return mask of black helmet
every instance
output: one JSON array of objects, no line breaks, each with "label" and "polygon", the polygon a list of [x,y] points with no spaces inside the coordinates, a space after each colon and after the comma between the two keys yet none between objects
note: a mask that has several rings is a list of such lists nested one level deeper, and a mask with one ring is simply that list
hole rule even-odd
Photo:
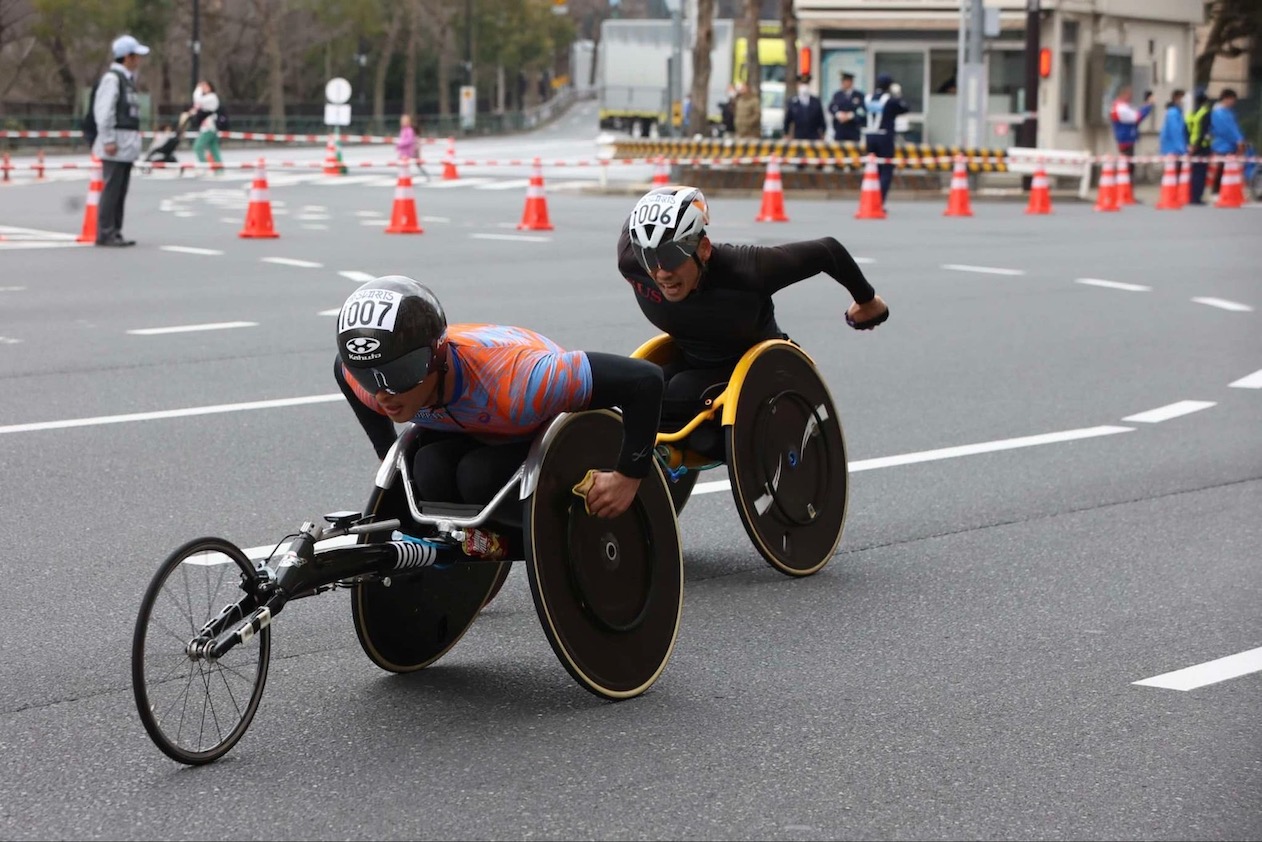
[{"label": "black helmet", "polygon": [[348,297],[341,309],[338,320],[338,350],[342,361],[350,375],[370,394],[383,390],[395,395],[412,389],[441,364],[440,350],[446,338],[447,320],[441,304],[431,291],[421,283],[403,276],[391,275],[366,282]]}]

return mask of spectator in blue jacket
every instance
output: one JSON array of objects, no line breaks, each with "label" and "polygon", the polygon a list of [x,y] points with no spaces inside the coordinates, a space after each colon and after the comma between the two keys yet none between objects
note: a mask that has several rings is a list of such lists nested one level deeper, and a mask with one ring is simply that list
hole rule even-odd
[{"label": "spectator in blue jacket", "polygon": [[[1138,110],[1131,104],[1132,94],[1132,86],[1124,85],[1119,90],[1110,110],[1110,117],[1119,154],[1129,159],[1133,159],[1139,132],[1137,127],[1151,113],[1153,106],[1151,90],[1145,94],[1144,103]],[[1133,160],[1128,160],[1129,176],[1134,179]]]},{"label": "spectator in blue jacket", "polygon": [[1176,156],[1175,165],[1176,174],[1181,173],[1182,159],[1188,152],[1188,131],[1183,112],[1183,102],[1185,91],[1177,89],[1172,92],[1171,100],[1167,104],[1159,139],[1159,153],[1163,158],[1167,156]]},{"label": "spectator in blue jacket", "polygon": [[[1231,155],[1245,155],[1246,145],[1243,134],[1236,119],[1233,108],[1237,101],[1237,94],[1233,89],[1227,88],[1222,91],[1218,102],[1213,107],[1210,117],[1211,150],[1216,156]],[[1224,164],[1220,161],[1215,164],[1214,183],[1213,189],[1215,193],[1219,191]]]}]

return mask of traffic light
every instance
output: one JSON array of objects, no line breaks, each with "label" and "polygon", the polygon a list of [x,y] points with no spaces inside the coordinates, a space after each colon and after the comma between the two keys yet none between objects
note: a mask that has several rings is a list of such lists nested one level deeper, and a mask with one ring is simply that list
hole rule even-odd
[{"label": "traffic light", "polygon": [[1040,78],[1046,79],[1050,77],[1052,69],[1052,52],[1050,48],[1045,47],[1040,50],[1039,55],[1038,70]]},{"label": "traffic light", "polygon": [[812,75],[812,57],[810,47],[802,47],[799,49],[798,66],[798,71],[799,75]]}]

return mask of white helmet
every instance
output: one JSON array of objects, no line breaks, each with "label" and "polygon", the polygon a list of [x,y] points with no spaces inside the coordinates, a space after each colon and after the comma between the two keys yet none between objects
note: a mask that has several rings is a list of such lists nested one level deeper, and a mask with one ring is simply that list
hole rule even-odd
[{"label": "white helmet", "polygon": [[660,267],[672,272],[694,254],[709,222],[708,203],[699,188],[684,186],[666,186],[653,189],[638,200],[630,215],[628,222],[631,245],[641,266],[651,274]]}]

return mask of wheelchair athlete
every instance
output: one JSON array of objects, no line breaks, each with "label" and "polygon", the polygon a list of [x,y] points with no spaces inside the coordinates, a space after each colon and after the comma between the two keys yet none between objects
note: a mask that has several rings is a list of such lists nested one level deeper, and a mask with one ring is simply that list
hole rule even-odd
[{"label": "wheelchair athlete", "polygon": [[[622,229],[618,244],[618,270],[631,285],[642,312],[652,324],[672,338],[677,356],[663,370],[666,382],[661,421],[663,431],[677,431],[702,410],[704,400],[720,395],[742,355],[757,343],[770,339],[789,339],[776,322],[772,295],[792,284],[824,272],[845,287],[855,301],[846,312],[846,322],[855,329],[870,330],[886,320],[890,312],[846,249],[835,238],[827,237],[767,247],[713,243],[708,236],[709,207],[700,189],[687,186],[657,187],[639,199]],[[716,461],[726,460],[724,434],[716,418],[700,425],[687,439],[686,447]]]},{"label": "wheelchair athlete", "polygon": [[[597,472],[585,499],[592,514],[609,518],[622,514],[634,501],[640,482],[650,472],[663,386],[661,369],[645,361],[601,352],[565,351],[549,339],[525,328],[501,325],[449,324],[437,297],[421,283],[403,276],[385,276],[365,283],[346,299],[338,319],[338,354],[334,376],[381,459],[396,440],[395,423],[413,422],[424,430],[413,460],[413,475],[420,500],[485,505],[524,462],[537,431],[560,413],[618,406],[622,411],[624,436],[616,470]],[[492,559],[520,557],[509,536],[485,530],[469,530],[463,547],[467,555]]]}]

